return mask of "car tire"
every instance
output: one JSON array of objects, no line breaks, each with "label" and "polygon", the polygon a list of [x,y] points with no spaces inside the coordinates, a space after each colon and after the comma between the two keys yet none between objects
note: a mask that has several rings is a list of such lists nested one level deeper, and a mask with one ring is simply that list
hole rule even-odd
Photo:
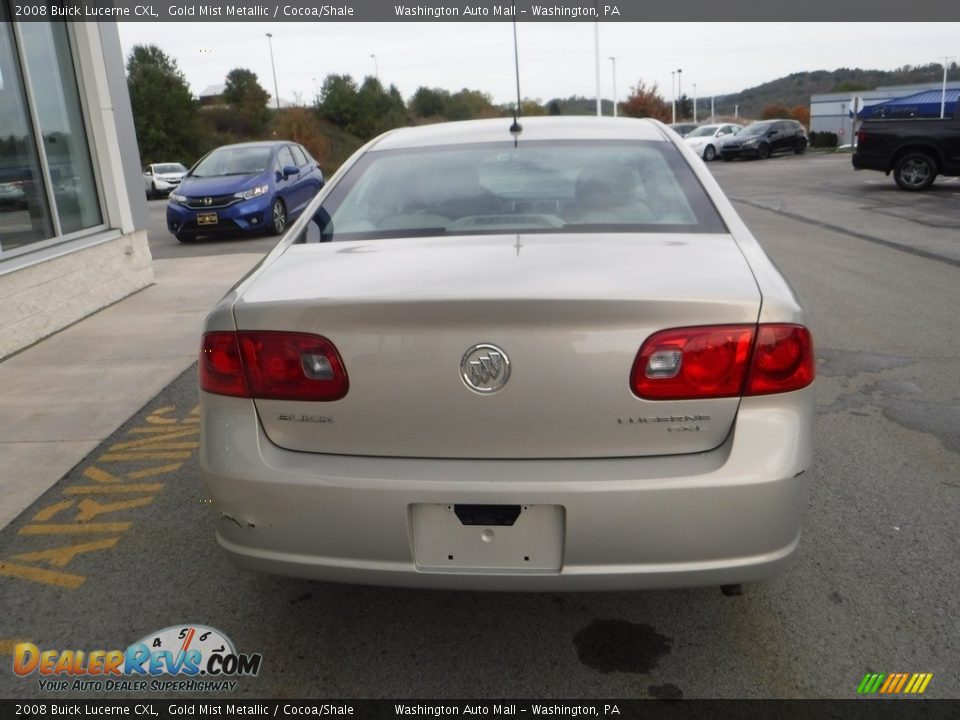
[{"label": "car tire", "polygon": [[767,143],[763,143],[758,146],[757,151],[757,159],[764,160],[770,157],[770,147]]},{"label": "car tire", "polygon": [[717,154],[715,149],[713,145],[708,145],[704,150],[703,155],[703,159],[708,162],[715,160]]},{"label": "car tire", "polygon": [[181,243],[188,243],[194,241],[197,237],[194,235],[183,233],[176,233],[175,236],[177,240]]},{"label": "car tire", "polygon": [[156,199],[157,195],[157,191],[155,183],[151,182],[150,188],[147,192],[147,196],[148,200]]},{"label": "car tire", "polygon": [[287,214],[285,206],[282,200],[278,198],[274,200],[271,209],[271,216],[268,228],[269,233],[273,235],[279,235],[283,233],[287,226]]},{"label": "car tire", "polygon": [[894,169],[894,180],[900,189],[913,192],[925,190],[933,183],[937,175],[937,167],[935,161],[928,154],[917,152],[911,152],[903,155],[896,161]]},{"label": "car tire", "polygon": [[807,148],[807,142],[805,139],[801,138],[797,143],[795,147],[795,153],[798,155],[804,154]]}]

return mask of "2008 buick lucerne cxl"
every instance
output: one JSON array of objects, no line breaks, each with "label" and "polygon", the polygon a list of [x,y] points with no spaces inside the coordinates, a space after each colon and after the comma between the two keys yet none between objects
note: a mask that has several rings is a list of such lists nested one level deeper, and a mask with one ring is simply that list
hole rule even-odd
[{"label": "2008 buick lucerne cxl", "polygon": [[201,467],[215,507],[218,544],[243,568],[340,582],[485,590],[594,590],[740,584],[778,574],[799,542],[811,451],[813,349],[798,301],[696,155],[656,120],[524,117],[521,132],[510,133],[509,118],[434,125],[390,131],[359,150],[340,170],[259,266],[230,292],[207,318],[200,362],[202,422]]}]

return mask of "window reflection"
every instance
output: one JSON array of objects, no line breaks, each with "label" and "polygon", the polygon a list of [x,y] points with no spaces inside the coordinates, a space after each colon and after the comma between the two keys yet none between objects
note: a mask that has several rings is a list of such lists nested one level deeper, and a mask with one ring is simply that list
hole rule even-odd
[{"label": "window reflection", "polygon": [[30,124],[22,75],[15,50],[12,26],[9,22],[5,4],[0,3],[0,252],[14,249],[27,244],[52,237],[54,233],[36,145]]},{"label": "window reflection", "polygon": [[26,67],[31,87],[44,90],[33,93],[34,109],[43,138],[43,144],[62,233],[66,234],[100,224],[102,220],[93,174],[76,77],[68,41],[66,23],[29,22],[20,25]]}]

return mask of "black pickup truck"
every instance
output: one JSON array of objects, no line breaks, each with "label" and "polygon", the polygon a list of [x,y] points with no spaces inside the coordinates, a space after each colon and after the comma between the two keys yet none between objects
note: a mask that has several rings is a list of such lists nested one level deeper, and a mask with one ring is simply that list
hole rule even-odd
[{"label": "black pickup truck", "polygon": [[902,190],[919,191],[928,188],[938,175],[951,176],[960,176],[960,102],[957,107],[952,118],[938,119],[917,118],[903,119],[869,119],[864,121],[857,132],[857,146],[852,158],[853,167],[858,170],[862,169],[879,170],[889,175],[893,171],[895,181]]}]

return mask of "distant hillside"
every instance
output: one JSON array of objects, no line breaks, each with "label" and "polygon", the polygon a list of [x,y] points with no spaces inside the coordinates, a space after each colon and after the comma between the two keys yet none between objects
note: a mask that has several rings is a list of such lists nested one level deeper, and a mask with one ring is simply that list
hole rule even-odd
[{"label": "distant hillside", "polygon": [[[555,103],[561,115],[596,115],[596,99],[578,96],[572,96],[565,99],[556,98],[545,103],[543,106],[549,111],[551,103]],[[611,100],[601,100],[601,110],[603,115],[612,115],[613,111],[613,105]]]},{"label": "distant hillside", "polygon": [[[734,94],[716,97],[714,101],[716,115],[733,115],[735,105],[739,105],[739,116],[759,118],[764,107],[776,104],[792,108],[799,105],[808,106],[812,94],[865,90],[874,90],[877,86],[900,85],[942,81],[943,65],[934,64],[916,67],[907,66],[891,71],[842,68],[831,71],[823,70],[795,73]],[[956,63],[952,63],[948,71],[948,80],[960,79],[960,72]],[[709,107],[709,98],[700,99]]]},{"label": "distant hillside", "polygon": [[[714,108],[716,116],[733,117],[736,105],[741,118],[759,118],[764,108],[770,105],[780,105],[792,108],[799,106],[808,107],[811,95],[834,92],[872,90],[879,86],[904,85],[941,81],[943,76],[943,65],[930,64],[923,66],[905,66],[892,71],[842,68],[831,71],[822,70],[796,73],[744,90],[739,93],[714,97]],[[564,99],[556,98],[543,104],[548,110],[551,104],[563,115],[592,115],[596,112],[595,98],[574,96]],[[948,80],[960,80],[960,69],[954,61],[948,71]],[[709,112],[710,97],[702,97],[697,100],[701,115]],[[612,115],[612,103],[608,100],[603,100],[602,105],[604,115]]]}]

